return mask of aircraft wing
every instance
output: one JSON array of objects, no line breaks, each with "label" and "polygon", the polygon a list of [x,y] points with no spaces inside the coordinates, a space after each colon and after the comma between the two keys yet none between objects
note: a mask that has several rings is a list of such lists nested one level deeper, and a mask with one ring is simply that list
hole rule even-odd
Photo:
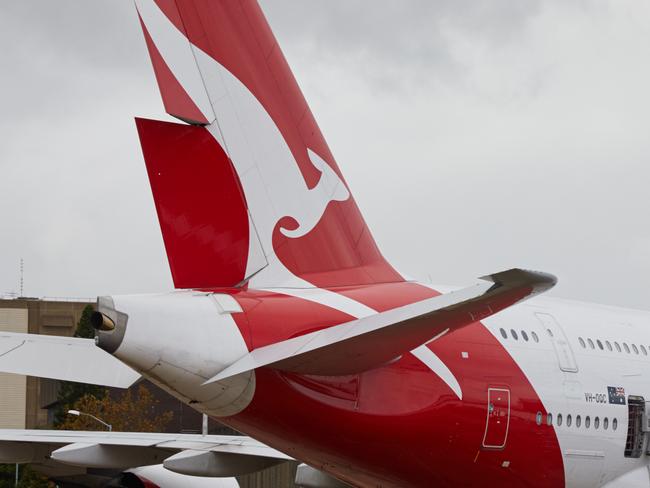
[{"label": "aircraft wing", "polygon": [[518,269],[513,269],[481,278],[483,283],[342,324],[256,349],[234,363],[206,382],[210,383],[261,367],[266,366],[283,371],[305,374],[334,376],[358,373],[383,365],[449,331],[473,323],[554,286],[557,278],[548,274]]},{"label": "aircraft wing", "polygon": [[121,388],[127,388],[140,378],[140,374],[110,354],[97,347],[94,340],[90,339],[4,332],[0,332],[0,372],[10,373]]},{"label": "aircraft wing", "polygon": [[81,431],[46,430],[0,430],[0,463],[29,463],[46,466],[53,470],[65,473],[67,467],[123,470],[136,467],[161,464],[168,470],[176,473],[194,476],[229,477],[252,473],[280,463],[295,461],[291,457],[249,437],[214,435]]}]

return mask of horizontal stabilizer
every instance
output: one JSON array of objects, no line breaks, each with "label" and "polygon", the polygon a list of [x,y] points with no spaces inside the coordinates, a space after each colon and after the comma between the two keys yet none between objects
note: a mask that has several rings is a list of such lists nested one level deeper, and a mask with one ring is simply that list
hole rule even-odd
[{"label": "horizontal stabilizer", "polygon": [[17,374],[121,388],[127,388],[140,378],[139,374],[110,354],[97,347],[93,339],[89,339],[17,333],[0,332],[0,372]]},{"label": "horizontal stabilizer", "polygon": [[333,376],[359,373],[385,364],[450,330],[454,330],[492,315],[514,304],[551,288],[556,282],[556,278],[548,274],[516,269],[510,270],[485,277],[484,282],[473,286],[311,333],[254,350],[206,382],[210,383],[261,367],[266,366],[283,371],[304,374]]}]

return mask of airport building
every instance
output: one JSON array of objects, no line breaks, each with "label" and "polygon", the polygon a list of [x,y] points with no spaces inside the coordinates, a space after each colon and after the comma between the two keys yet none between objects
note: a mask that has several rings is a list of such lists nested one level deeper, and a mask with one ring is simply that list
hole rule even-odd
[{"label": "airport building", "polygon": [[[16,299],[0,299],[0,332],[11,332],[66,336],[73,335],[83,310],[92,300],[18,298]],[[0,373],[0,428],[25,428],[30,429],[47,425],[49,420],[47,407],[56,401],[58,383],[54,381],[12,374]]]}]

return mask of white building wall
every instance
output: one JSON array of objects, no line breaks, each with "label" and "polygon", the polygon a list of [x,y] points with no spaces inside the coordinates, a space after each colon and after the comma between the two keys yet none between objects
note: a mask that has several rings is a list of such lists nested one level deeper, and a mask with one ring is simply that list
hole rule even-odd
[{"label": "white building wall", "polygon": [[[20,429],[25,428],[26,416],[26,377],[21,375],[17,375],[5,373],[0,373],[0,428],[11,428]],[[0,331],[24,333],[28,332],[28,309],[16,309],[0,308]]]}]

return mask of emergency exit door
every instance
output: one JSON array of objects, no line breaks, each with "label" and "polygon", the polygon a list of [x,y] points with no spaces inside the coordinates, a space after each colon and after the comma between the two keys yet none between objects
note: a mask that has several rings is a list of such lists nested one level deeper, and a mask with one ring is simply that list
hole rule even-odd
[{"label": "emergency exit door", "polygon": [[500,449],[505,447],[507,440],[509,426],[510,412],[510,389],[492,387],[488,389],[486,427],[482,444],[483,448]]}]

